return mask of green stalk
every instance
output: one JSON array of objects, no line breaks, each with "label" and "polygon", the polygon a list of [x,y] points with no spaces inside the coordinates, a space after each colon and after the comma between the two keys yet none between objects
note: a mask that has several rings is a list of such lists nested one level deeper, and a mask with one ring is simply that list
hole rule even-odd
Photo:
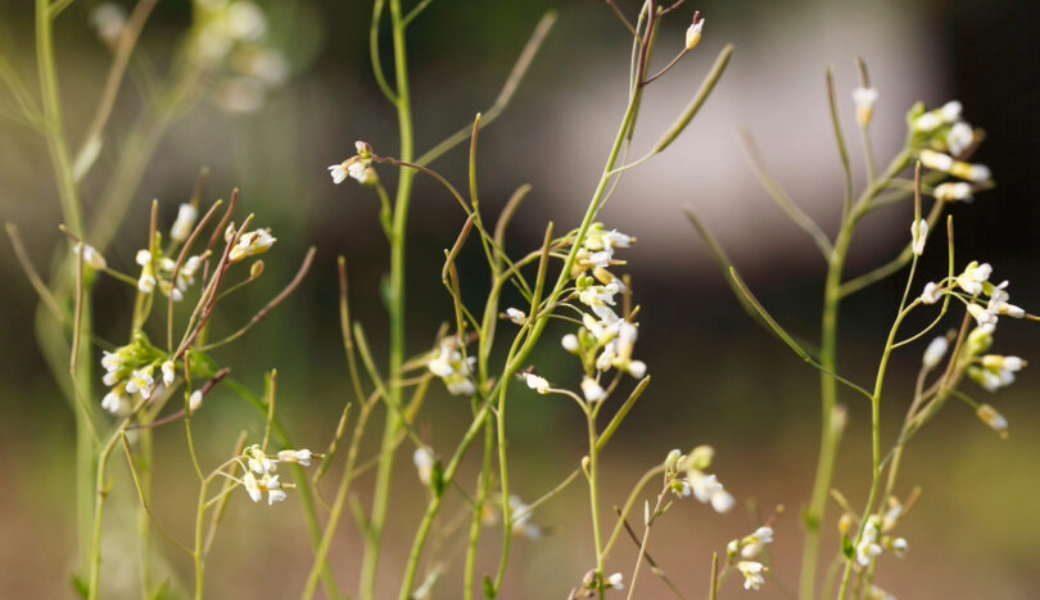
[{"label": "green stalk", "polygon": [[837,402],[836,356],[839,306],[842,298],[841,282],[846,258],[856,226],[864,214],[868,212],[874,199],[910,162],[910,152],[904,149],[891,163],[883,176],[868,187],[846,215],[828,261],[828,270],[825,284],[820,353],[822,422],[821,443],[815,479],[810,502],[805,515],[805,537],[800,584],[799,600],[814,600],[816,576],[820,546],[820,533],[832,480],[841,433],[835,430],[833,418]]},{"label": "green stalk", "polygon": [[[395,440],[401,426],[399,415],[403,388],[395,383],[399,378],[405,355],[405,260],[407,220],[415,171],[411,169],[400,169],[392,223],[390,289],[388,296],[390,327],[390,339],[389,376],[391,381],[385,425],[371,514],[365,544],[358,598],[365,600],[373,600],[382,535],[389,507],[390,484],[393,469]],[[396,81],[396,103],[400,132],[400,160],[406,162],[413,161],[414,143],[407,65],[405,31],[400,0],[389,0]]]},{"label": "green stalk", "polygon": [[[66,226],[73,235],[81,237],[84,233],[78,194],[64,135],[60,105],[60,97],[53,46],[52,17],[47,0],[36,0],[35,28],[38,67],[43,114],[46,130],[47,145],[55,175],[63,217]],[[85,406],[91,406],[92,390],[91,345],[81,344],[77,361],[80,366],[72,375],[72,388],[64,387],[76,419],[76,509],[79,549],[83,570],[87,569],[90,563],[91,524],[94,500],[93,474],[97,451],[93,438],[89,413],[78,409],[77,393],[87,400]],[[54,285],[59,303],[64,304],[75,285],[70,268],[59,269]],[[83,329],[79,332],[82,339],[92,339],[92,311],[88,284],[84,282],[81,322]],[[64,331],[62,327],[40,325],[37,331],[51,333],[55,338],[48,341],[41,339],[41,346],[64,346]],[[64,378],[68,365],[52,359],[50,365],[57,381]],[[36,319],[50,319],[46,312],[41,310]],[[62,261],[63,266],[71,265],[71,261]]]}]

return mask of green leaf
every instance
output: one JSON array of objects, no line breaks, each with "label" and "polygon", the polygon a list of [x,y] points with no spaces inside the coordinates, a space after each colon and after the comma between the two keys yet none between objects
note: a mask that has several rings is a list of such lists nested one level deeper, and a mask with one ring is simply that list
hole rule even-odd
[{"label": "green leaf", "polygon": [[77,574],[73,574],[71,578],[71,582],[76,593],[81,597],[85,599],[89,597],[89,586],[87,581]]}]

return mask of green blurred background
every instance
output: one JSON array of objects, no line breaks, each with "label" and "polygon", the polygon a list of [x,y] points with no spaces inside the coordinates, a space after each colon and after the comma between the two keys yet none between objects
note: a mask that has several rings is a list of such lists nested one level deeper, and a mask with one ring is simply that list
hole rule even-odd
[{"label": "green blurred background", "polygon": [[[638,353],[655,379],[606,455],[605,504],[620,504],[640,473],[672,450],[709,442],[718,450],[714,470],[742,506],[753,499],[763,514],[781,503],[773,571],[787,588],[796,589],[801,540],[798,514],[811,486],[818,435],[818,376],[744,315],[679,210],[691,204],[712,227],[761,301],[791,332],[815,340],[824,270],[811,242],[783,218],[758,186],[735,141],[734,127],[748,127],[786,189],[831,232],[840,213],[842,179],[826,107],[823,68],[834,64],[847,131],[853,133],[854,57],[865,57],[880,97],[873,119],[877,151],[884,163],[903,142],[905,112],[916,99],[934,106],[957,97],[968,120],[988,133],[977,159],[991,167],[998,187],[953,210],[959,266],[973,258],[993,263],[996,280],[1010,279],[1013,302],[1035,312],[1040,308],[1040,213],[1035,165],[1040,164],[1038,10],[1023,2],[714,1],[683,7],[706,15],[705,37],[695,52],[651,90],[635,146],[644,149],[672,122],[725,42],[737,44],[731,67],[698,119],[665,156],[626,178],[601,220],[640,239],[626,255],[643,317]],[[150,200],[159,198],[166,223],[191,193],[199,168],[210,167],[209,201],[241,188],[241,200],[279,240],[260,283],[231,300],[213,327],[231,332],[290,278],[309,245],[319,250],[313,272],[298,292],[241,343],[216,356],[258,392],[265,369],[279,368],[279,410],[301,445],[324,449],[344,402],[352,400],[338,333],[335,256],[349,261],[354,312],[383,356],[386,321],[377,292],[389,262],[374,196],[355,185],[334,186],[324,168],[353,154],[353,141],[364,138],[382,155],[396,152],[395,116],[373,83],[367,52],[370,7],[366,1],[257,2],[272,14],[271,33],[292,65],[290,79],[253,114],[229,114],[206,97],[160,143],[108,262],[129,271],[146,232]],[[538,244],[547,220],[566,230],[578,224],[625,105],[628,50],[625,32],[599,0],[436,0],[408,31],[419,149],[429,147],[488,107],[539,17],[552,8],[560,19],[508,111],[481,136],[479,173],[484,209],[494,216],[515,188],[527,181],[535,187],[511,229],[510,249],[522,253]],[[1040,598],[1039,418],[1037,375],[1027,368],[1015,385],[993,398],[981,389],[970,393],[995,405],[1010,421],[1011,439],[1001,442],[964,404],[952,404],[910,444],[897,494],[921,484],[925,495],[900,530],[912,546],[906,559],[883,558],[878,583],[900,598]],[[0,252],[0,307],[5,335],[0,340],[0,470],[7,492],[0,496],[0,595],[11,598],[70,598],[69,573],[75,562],[73,503],[73,420],[34,344],[35,297],[6,242]],[[236,497],[209,566],[209,597],[295,598],[310,565],[308,545],[294,498],[272,509],[254,505]],[[518,542],[503,598],[564,597],[593,564],[585,489],[578,483],[534,516],[554,534],[538,542]],[[45,272],[62,240],[58,202],[46,149],[38,135],[0,119],[0,217],[21,227],[34,263]],[[518,390],[510,409],[511,486],[532,500],[571,472],[584,453],[583,423],[571,404]],[[443,189],[420,177],[410,226],[409,327],[412,353],[422,352],[453,313],[439,280],[443,254],[465,220]],[[706,592],[711,552],[751,530],[747,510],[720,516],[690,501],[676,506],[653,536],[650,553],[691,598]],[[88,124],[110,56],[87,25],[93,2],[79,0],[57,21],[56,38],[67,129],[75,141]],[[898,276],[850,299],[842,310],[841,372],[855,381],[869,382],[905,281]],[[167,529],[187,535],[196,493],[180,427],[157,432],[157,514]],[[393,594],[424,498],[403,450],[380,589]],[[218,389],[196,421],[205,457],[216,464],[242,429],[260,436],[263,422],[235,396]],[[909,205],[872,217],[855,244],[849,270],[858,274],[893,257],[908,242]],[[850,419],[835,485],[861,507],[869,484],[867,404],[849,393]],[[32,6],[23,0],[0,0],[0,49],[29,81],[34,81]],[[169,0],[160,3],[142,36],[142,55],[161,67],[191,19],[189,2]],[[445,453],[469,417],[466,405],[438,389],[420,422],[434,448]],[[884,405],[886,442],[895,438],[924,344],[897,353]],[[130,297],[122,285],[104,280],[95,293],[99,335],[116,341],[126,337]],[[134,593],[133,527],[105,541],[113,598]],[[1003,322],[993,351],[1038,361],[1035,323]],[[534,364],[556,383],[578,383],[575,367],[554,345],[564,330],[550,330]],[[339,578],[348,591],[356,585],[359,541],[355,526],[346,525],[333,552]],[[486,280],[476,247],[460,257],[467,299],[476,307]],[[119,97],[111,126],[116,139],[140,111],[137,90],[130,83]],[[110,148],[84,183],[85,217],[92,218],[101,184],[118,148]],[[916,289],[945,272],[942,234],[931,241]],[[665,23],[658,61],[680,46],[689,15]],[[460,148],[434,165],[452,181],[465,183],[466,159]],[[108,522],[133,522],[133,497],[125,490],[111,503]],[[607,569],[629,573],[636,548],[621,543]],[[190,564],[168,547],[169,569],[190,583]],[[666,597],[665,587],[644,572],[639,596]],[[498,531],[488,531],[485,572],[497,565]],[[834,551],[838,510],[831,504],[825,530]],[[457,597],[457,578],[448,577],[438,596]],[[785,597],[772,581],[760,596]],[[367,477],[355,490],[368,503]],[[459,481],[472,488],[474,466]],[[456,570],[462,555],[446,547]],[[639,2],[618,2],[630,14]],[[745,594],[734,584],[723,596]]]}]

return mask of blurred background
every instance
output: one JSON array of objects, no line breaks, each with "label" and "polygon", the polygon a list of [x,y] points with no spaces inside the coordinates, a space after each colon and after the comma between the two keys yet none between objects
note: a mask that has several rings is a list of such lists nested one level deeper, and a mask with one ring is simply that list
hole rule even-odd
[{"label": "blurred background", "polygon": [[[1040,12],[1029,2],[918,1],[700,1],[664,24],[656,60],[662,67],[679,47],[694,8],[707,18],[701,45],[650,89],[636,136],[636,157],[673,122],[726,42],[737,46],[730,68],[702,112],[670,151],[625,177],[601,221],[640,240],[625,256],[643,316],[637,355],[649,365],[654,382],[606,453],[605,504],[620,504],[642,472],[671,450],[709,442],[718,451],[713,469],[741,506],[723,517],[692,501],[676,505],[653,536],[649,551],[689,598],[706,593],[712,551],[752,530],[746,502],[766,516],[778,505],[773,575],[760,597],[779,598],[796,587],[802,537],[798,516],[811,488],[818,441],[818,375],[744,314],[680,210],[691,205],[712,228],[761,302],[795,335],[816,340],[825,266],[810,240],[786,220],[759,186],[735,139],[738,126],[752,132],[769,167],[794,199],[830,233],[840,217],[842,175],[827,109],[823,70],[832,64],[858,182],[863,179],[850,92],[859,84],[854,58],[863,56],[880,95],[872,124],[881,165],[903,145],[906,111],[918,99],[933,107],[955,97],[964,103],[965,118],[988,134],[975,159],[990,166],[998,187],[954,208],[958,268],[973,259],[993,263],[995,281],[1009,280],[1013,303],[1040,311],[1040,204],[1036,174],[1040,133]],[[132,272],[134,252],[144,243],[151,200],[158,197],[165,224],[191,195],[200,167],[210,168],[207,203],[240,188],[242,206],[279,238],[260,283],[229,301],[213,328],[232,332],[291,278],[309,245],[319,251],[312,273],[296,294],[232,350],[215,355],[239,380],[259,392],[264,370],[279,369],[279,410],[301,446],[323,449],[350,391],[338,330],[335,257],[349,261],[354,314],[374,341],[387,337],[378,289],[389,264],[374,194],[352,183],[334,187],[325,168],[354,154],[354,140],[363,139],[385,156],[397,153],[396,117],[374,83],[368,55],[369,2],[256,0],[268,14],[267,39],[284,54],[276,84],[258,90],[213,77],[188,111],[178,113],[140,177],[127,218],[106,255],[114,267]],[[408,30],[418,149],[427,149],[489,107],[542,13],[557,9],[560,18],[507,112],[480,137],[479,177],[485,213],[494,217],[517,186],[534,186],[510,230],[509,249],[520,254],[538,245],[548,220],[561,231],[578,225],[625,107],[629,48],[626,31],[599,0],[435,1]],[[1015,385],[994,396],[966,382],[972,396],[995,405],[1010,421],[1011,439],[1001,441],[966,405],[952,403],[909,445],[897,495],[922,485],[923,496],[899,532],[911,542],[907,558],[883,557],[877,583],[900,598],[1039,598],[1040,481],[1040,376],[1027,367]],[[75,562],[73,487],[74,420],[36,347],[33,322],[37,299],[6,242],[0,251],[2,336],[0,343],[0,471],[6,493],[0,495],[0,587],[9,598],[72,598],[69,574]],[[310,566],[310,552],[294,497],[272,509],[255,505],[236,497],[210,562],[209,597],[295,598]],[[45,273],[63,242],[57,194],[46,147],[36,132],[0,118],[0,217],[20,226],[35,265]],[[553,533],[543,541],[518,541],[503,598],[564,597],[593,564],[585,489],[579,481],[533,517]],[[570,403],[517,390],[511,405],[511,486],[530,501],[576,468],[585,450],[582,418]],[[442,188],[420,177],[410,225],[409,330],[412,353],[424,352],[452,311],[439,279],[444,249],[451,246],[465,218]],[[118,153],[136,150],[119,141],[141,115],[155,75],[172,70],[193,10],[187,1],[158,2],[113,113],[107,143],[82,186],[86,220],[96,218]],[[90,122],[112,55],[90,24],[96,2],[77,0],[58,20],[55,33],[67,131],[78,142]],[[853,297],[842,308],[840,371],[854,382],[869,383],[906,280],[904,272]],[[165,529],[187,535],[196,494],[181,427],[157,432],[157,514]],[[424,494],[403,450],[380,590],[395,593]],[[207,461],[222,461],[241,429],[260,436],[263,421],[237,398],[218,388],[195,422]],[[906,245],[912,208],[908,203],[872,215],[855,241],[848,270],[855,275],[887,261]],[[859,508],[869,485],[869,406],[843,391],[851,416],[834,484]],[[21,0],[0,0],[0,51],[36,90],[32,5]],[[925,343],[897,352],[884,402],[885,443],[895,440]],[[445,454],[469,419],[466,404],[437,389],[420,424],[435,449]],[[124,285],[106,279],[96,288],[97,333],[112,341],[126,338],[131,297]],[[135,587],[133,526],[105,541],[114,598]],[[1036,324],[1004,320],[993,351],[1039,362]],[[552,382],[577,385],[577,368],[555,345],[563,329],[548,331],[544,348],[532,361]],[[344,589],[355,588],[360,544],[356,528],[347,523],[332,554]],[[475,245],[460,257],[467,297],[475,307],[487,279]],[[944,234],[937,232],[925,253],[915,291],[945,272]],[[461,147],[433,165],[461,188],[466,178],[466,153]],[[121,490],[110,505],[109,522],[134,522],[132,490]],[[636,547],[621,543],[607,567],[629,574]],[[168,546],[168,570],[190,587],[191,565]],[[836,505],[828,508],[825,557],[836,551]],[[644,571],[639,596],[666,597],[666,588]],[[485,572],[496,568],[499,532],[488,530]],[[458,597],[457,577],[446,577],[440,597]],[[444,553],[458,569],[462,552],[449,540]],[[476,467],[469,465],[460,482],[472,488]],[[617,1],[633,19],[639,2]],[[367,506],[367,477],[354,489]],[[723,597],[746,594],[733,582]]]}]

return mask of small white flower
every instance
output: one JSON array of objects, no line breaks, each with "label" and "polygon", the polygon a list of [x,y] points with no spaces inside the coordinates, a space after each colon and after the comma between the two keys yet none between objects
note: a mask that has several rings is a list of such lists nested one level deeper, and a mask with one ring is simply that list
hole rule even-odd
[{"label": "small white flower", "polygon": [[170,232],[170,236],[173,241],[178,243],[182,243],[187,240],[193,230],[196,221],[198,216],[198,210],[193,204],[187,203],[182,203],[179,207],[177,216]]},{"label": "small white flower", "polygon": [[103,409],[116,416],[120,416],[127,413],[130,408],[128,400],[125,395],[116,390],[113,390],[104,396],[101,405]]},{"label": "small white flower", "polygon": [[175,380],[176,375],[174,362],[171,359],[161,364],[162,377],[164,384],[168,386],[172,385]]},{"label": "small white flower", "polygon": [[687,30],[685,36],[685,47],[687,51],[692,50],[700,42],[702,35],[702,31],[705,21],[705,19],[699,17],[699,14],[696,14],[693,22]]},{"label": "small white flower", "polygon": [[526,321],[526,314],[522,311],[518,309],[510,307],[506,309],[505,313],[508,320],[517,325],[523,325]]},{"label": "small white flower", "polygon": [[281,502],[285,500],[287,495],[281,488],[278,475],[271,475],[266,472],[257,484],[258,489],[268,493],[268,504],[270,506],[277,502]]},{"label": "small white flower", "polygon": [[112,353],[107,351],[103,351],[103,357],[101,361],[102,366],[109,372],[113,372],[122,368],[123,364],[122,357],[117,353]]},{"label": "small white flower", "polygon": [[152,366],[147,367],[139,370],[133,370],[128,380],[126,387],[126,392],[130,394],[139,393],[142,398],[146,400],[150,397],[154,380],[152,376]]},{"label": "small white flower", "polygon": [[992,429],[1002,434],[1006,433],[1008,426],[1008,422],[1005,417],[988,404],[981,404],[976,412],[979,419]]},{"label": "small white flower", "polygon": [[878,543],[880,519],[875,515],[871,515],[867,521],[856,549],[856,559],[858,564],[863,567],[868,567],[872,559],[880,555],[882,551],[881,547]]},{"label": "small white flower", "polygon": [[729,512],[735,505],[735,499],[727,490],[721,490],[711,496],[710,503],[712,507],[717,513],[722,514]]},{"label": "small white flower", "polygon": [[1006,370],[1014,372],[1020,371],[1027,363],[1019,357],[1015,356],[986,355],[981,358],[982,365],[988,369],[1001,370]]},{"label": "small white flower", "polygon": [[948,202],[952,201],[971,202],[973,198],[971,184],[964,182],[954,182],[950,183],[944,183],[936,187],[934,191],[934,197],[938,200]]},{"label": "small white flower", "polygon": [[933,282],[927,283],[921,296],[921,299],[924,304],[934,304],[938,302],[941,294],[938,293],[940,289],[938,285]]},{"label": "small white flower", "polygon": [[897,557],[901,558],[905,556],[909,549],[908,541],[904,538],[900,537],[895,539],[891,543],[891,548],[893,552]]},{"label": "small white flower", "polygon": [[696,471],[691,473],[689,478],[696,498],[703,503],[709,502],[712,496],[719,492],[723,491],[723,485],[717,481],[717,477],[712,474],[706,474]]},{"label": "small white flower", "polygon": [[146,273],[142,273],[138,280],[137,285],[138,290],[143,293],[148,294],[152,293],[154,291],[156,284],[156,280],[154,276]]},{"label": "small white flower", "polygon": [[599,402],[606,398],[606,392],[596,380],[590,377],[585,376],[581,384],[581,388],[585,399],[589,402]]},{"label": "small white flower", "polygon": [[944,172],[948,172],[954,167],[954,159],[948,155],[930,150],[922,150],[919,157],[922,164],[927,168]]},{"label": "small white flower", "polygon": [[954,156],[958,156],[972,144],[974,140],[974,133],[972,127],[966,123],[962,122],[958,122],[952,126],[946,138],[946,142],[949,152]]},{"label": "small white flower", "polygon": [[303,466],[310,466],[312,458],[314,457],[313,453],[308,449],[304,449],[300,450],[283,450],[278,452],[278,462],[297,463]]},{"label": "small white flower", "polygon": [[773,539],[773,529],[768,526],[760,526],[755,532],[741,540],[741,556],[746,559],[754,558],[761,553],[765,545],[772,543]]},{"label": "small white flower", "polygon": [[416,449],[413,455],[413,462],[417,470],[420,481],[425,486],[429,486],[432,479],[432,474],[435,463],[435,457],[432,449],[428,446],[423,446]]},{"label": "small white flower", "polygon": [[857,119],[861,127],[866,127],[870,124],[872,117],[874,104],[878,98],[878,93],[876,89],[870,88],[858,87],[853,91],[852,96],[856,109]]},{"label": "small white flower", "polygon": [[736,565],[745,579],[743,587],[747,590],[759,590],[765,582],[764,573],[768,570],[762,563],[753,561],[741,561]]},{"label": "small white flower", "polygon": [[339,184],[346,180],[348,176],[347,170],[343,163],[340,164],[332,165],[328,167],[328,168],[335,184]]},{"label": "small white flower", "polygon": [[567,334],[562,338],[561,343],[564,349],[572,353],[576,353],[579,349],[579,342],[577,336],[573,334]]},{"label": "small white flower", "polygon": [[83,251],[83,260],[84,264],[97,271],[104,271],[107,267],[107,262],[102,254],[90,245],[86,245],[81,242],[75,245],[73,249],[75,255],[79,256],[80,252]]},{"label": "small white flower", "polygon": [[252,2],[244,0],[239,0],[230,5],[226,14],[228,30],[232,37],[238,40],[248,42],[257,40],[265,35],[267,31],[267,20],[260,8]]},{"label": "small white flower", "polygon": [[949,344],[946,337],[936,337],[931,341],[924,354],[923,359],[923,364],[924,368],[930,370],[935,368],[941,361],[944,357],[948,349]]},{"label": "small white flower", "polygon": [[266,474],[277,470],[277,461],[270,458],[266,454],[257,443],[249,447],[245,450],[244,454],[247,459],[249,470],[258,474]]},{"label": "small white flower", "polygon": [[915,256],[920,256],[923,252],[929,229],[927,221],[923,219],[919,219],[913,223],[911,227],[912,239],[912,250]]},{"label": "small white flower", "polygon": [[913,121],[912,126],[915,131],[926,133],[931,132],[943,124],[942,118],[934,112],[926,112]]},{"label": "small white flower", "polygon": [[619,590],[623,590],[624,588],[623,577],[622,573],[618,572],[611,575],[606,579],[605,586],[610,589]]},{"label": "small white flower", "polygon": [[135,261],[138,265],[143,266],[150,264],[152,261],[152,255],[150,251],[143,249],[138,250],[135,256]]},{"label": "small white flower", "polygon": [[956,100],[951,100],[944,104],[938,111],[944,123],[953,123],[957,121],[961,118],[962,108],[962,104]]},{"label": "small white flower", "polygon": [[262,499],[262,493],[259,486],[259,483],[251,471],[247,471],[243,478],[243,484],[252,501],[255,503]]},{"label": "small white flower", "polygon": [[203,401],[203,395],[201,390],[195,390],[189,398],[189,412],[194,413],[201,405]]},{"label": "small white flower", "polygon": [[235,245],[231,250],[228,257],[232,263],[241,261],[249,257],[261,254],[269,250],[277,240],[266,229],[258,229],[251,232],[245,233],[240,237]]},{"label": "small white flower", "polygon": [[977,295],[983,291],[983,283],[987,282],[992,272],[992,266],[988,263],[983,263],[980,265],[977,261],[973,261],[966,266],[964,272],[957,277],[957,284],[967,293],[973,296]]},{"label": "small white flower", "polygon": [[987,310],[979,304],[971,303],[967,305],[967,310],[976,321],[979,328],[988,333],[992,333],[995,329],[998,322],[998,318],[996,314]]},{"label": "small white flower", "polygon": [[532,373],[524,373],[523,376],[528,387],[540,394],[548,394],[550,386],[546,379]]}]

